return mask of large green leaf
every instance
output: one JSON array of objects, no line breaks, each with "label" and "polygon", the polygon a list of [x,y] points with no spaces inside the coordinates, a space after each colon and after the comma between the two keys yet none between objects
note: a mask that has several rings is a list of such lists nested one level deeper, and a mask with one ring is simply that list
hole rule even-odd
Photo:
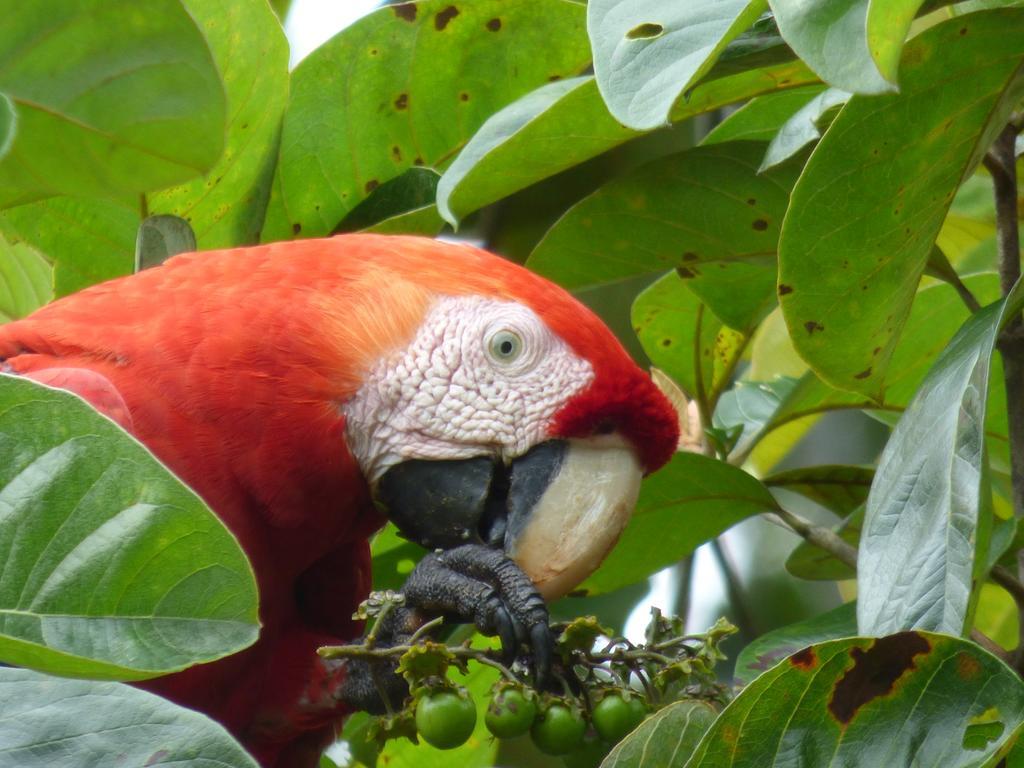
[{"label": "large green leaf", "polygon": [[848,92],[833,88],[829,88],[819,94],[805,105],[785,122],[771,140],[761,166],[762,171],[778,165],[792,157],[805,147],[820,138],[823,130],[831,120],[833,113],[841,107],[851,97]]},{"label": "large green leaf", "polygon": [[[642,134],[621,125],[611,116],[603,102],[592,77],[577,79],[570,86],[548,85],[489,118],[446,172],[438,188],[438,204],[452,223],[466,214],[589,159]],[[674,123],[759,94],[816,82],[815,76],[799,61],[786,61],[705,80],[674,107],[671,118]]]},{"label": "large green leaf", "polygon": [[[228,247],[257,241],[276,153],[281,114],[287,97],[287,47],[276,19],[262,0],[217,1],[214,5],[199,3],[193,11],[204,27],[218,67],[224,74],[229,116],[224,155],[206,176],[191,183],[148,196],[149,213],[175,213],[189,220],[202,248]],[[97,199],[54,197],[0,212],[0,230],[10,239],[29,243],[54,263],[54,283],[58,297],[107,279],[132,273],[136,236],[141,220],[141,208]]]},{"label": "large green leaf", "polygon": [[[901,411],[912,398],[935,360],[970,314],[953,288],[945,284],[933,284],[918,291],[911,312],[892,359],[892,371],[885,394],[884,407]],[[776,415],[774,425],[784,424],[805,415],[835,408],[869,407],[873,404],[862,396],[836,389],[823,382],[812,373],[807,373]],[[964,282],[981,303],[988,303],[999,298],[998,276],[990,273],[966,277]]]},{"label": "large green leaf", "polygon": [[897,78],[902,49],[913,19],[926,0],[868,0],[865,29],[867,47],[870,55],[882,76],[891,83],[898,83]]},{"label": "large green leaf", "polygon": [[139,444],[72,394],[4,375],[0,379],[0,563],[0,660],[57,674],[108,679],[143,679],[225,656],[254,642],[258,633],[257,594],[253,573],[233,536],[204,504]]},{"label": "large green leaf", "polygon": [[826,82],[834,87],[855,93],[874,94],[895,90],[894,86],[883,77],[870,53],[866,30],[869,0],[769,0],[781,35],[799,56]]},{"label": "large green leaf", "polygon": [[0,211],[0,231],[11,242],[23,242],[33,247],[51,261],[54,271],[54,292],[58,298],[103,280],[129,274],[133,271],[136,239],[140,218],[137,210],[112,202],[94,199],[59,196]]},{"label": "large green leaf", "polygon": [[14,105],[19,130],[8,153],[0,162],[0,208],[58,194],[76,194],[125,200],[200,175],[216,162],[224,146],[225,103],[222,85],[205,39],[179,0],[153,0],[144,4],[122,0],[37,0],[7,4],[0,30],[0,89]]},{"label": "large green leaf", "polygon": [[0,235],[0,323],[23,317],[49,301],[53,298],[53,268],[38,251],[23,243],[11,244]]},{"label": "large green leaf", "polygon": [[692,398],[702,398],[712,405],[727,385],[746,342],[745,336],[728,328],[705,307],[674,270],[637,295],[631,310],[631,322],[644,351],[653,364],[664,371]]},{"label": "large green leaf", "polygon": [[570,209],[538,244],[526,263],[531,269],[567,287],[577,289],[670,268],[691,281],[691,287],[722,320],[738,330],[747,330],[769,312],[775,301],[775,256],[778,234],[796,172],[789,168],[758,176],[757,168],[765,145],[754,142],[736,142],[699,147],[651,162],[610,182]]},{"label": "large green leaf", "polygon": [[899,421],[882,454],[868,500],[858,559],[859,585],[858,627],[861,633],[882,635],[914,627],[960,635],[966,629],[973,586],[983,564],[977,549],[988,545],[979,528],[987,521],[984,428],[991,358],[996,338],[1005,318],[1013,317],[1024,304],[1024,288],[1017,288],[1006,301],[992,304],[972,316],[940,356]]},{"label": "large green leaf", "polygon": [[720,461],[697,454],[677,453],[665,467],[645,479],[634,514],[617,545],[597,571],[582,585],[582,589],[592,593],[609,591],[638,581],[692,553],[699,545],[716,537],[734,524],[753,515],[778,509],[777,504],[768,490],[756,479],[742,470]]},{"label": "large green leaf", "polygon": [[149,212],[178,215],[189,222],[201,247],[205,249],[230,247],[258,242],[276,159],[281,120],[288,97],[288,45],[280,24],[265,0],[183,0],[185,6],[203,30],[223,79],[227,97],[227,129],[225,150],[216,165],[202,178],[152,196],[149,201]]},{"label": "large green leaf", "polygon": [[770,141],[781,127],[797,112],[824,90],[824,85],[810,85],[805,87],[779,91],[755,97],[729,115],[709,132],[701,141],[701,145],[706,145],[731,141]]},{"label": "large green leaf", "polygon": [[811,645],[856,635],[856,603],[850,602],[824,613],[771,631],[759,637],[744,648],[736,658],[734,681],[737,685],[746,686],[784,659]]},{"label": "large green leaf", "polygon": [[686,768],[762,768],[841,765],[850,768],[877,768],[881,766],[913,766],[921,768],[983,768],[1011,744],[1024,720],[1024,686],[1014,671],[978,646],[958,638],[923,632],[907,632],[886,637],[842,639],[813,645],[789,657],[751,683],[735,698],[710,728]]},{"label": "large green leaf", "polygon": [[1024,90],[1024,77],[1019,76],[1024,56],[1018,31],[1024,27],[1024,10],[999,10],[950,20],[929,29],[907,44],[900,94],[851,98],[816,148],[793,192],[779,247],[781,305],[797,349],[822,378],[837,387],[880,398],[888,365],[909,311],[918,282],[947,209],[961,180],[970,174]]},{"label": "large green leaf", "polygon": [[326,235],[373,189],[417,164],[442,169],[489,116],[547,81],[576,75],[589,64],[590,54],[585,34],[585,7],[570,0],[484,0],[454,4],[448,0],[426,0],[384,7],[358,21],[306,58],[292,74],[292,97],[285,115],[277,177],[263,236],[264,240]]},{"label": "large green leaf", "polygon": [[709,70],[725,46],[754,22],[768,6],[766,0],[695,0],[684,3],[666,3],[661,0],[589,0],[587,22],[594,58],[594,69],[598,87],[612,115],[624,125],[637,130],[650,130],[667,123],[674,102]]},{"label": "large green leaf", "polygon": [[716,711],[705,701],[684,700],[670,704],[649,717],[631,733],[614,747],[601,764],[601,768],[681,768],[717,715]]},{"label": "large green leaf", "polygon": [[199,713],[176,705],[156,695],[119,683],[61,679],[24,669],[0,668],[0,768],[53,768],[57,766],[171,766],[185,768],[257,768],[257,764],[232,738],[222,726]]}]

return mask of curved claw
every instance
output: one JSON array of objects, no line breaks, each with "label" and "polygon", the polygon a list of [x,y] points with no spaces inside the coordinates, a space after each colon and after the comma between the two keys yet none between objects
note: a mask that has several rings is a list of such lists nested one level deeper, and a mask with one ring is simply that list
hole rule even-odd
[{"label": "curved claw", "polygon": [[503,659],[510,664],[514,659],[519,645],[517,624],[504,605],[498,602],[492,613],[493,624],[501,643]]},{"label": "curved claw", "polygon": [[542,688],[550,678],[552,662],[553,641],[549,626],[545,623],[534,625],[530,631],[530,645],[533,653],[535,681],[538,688]]}]

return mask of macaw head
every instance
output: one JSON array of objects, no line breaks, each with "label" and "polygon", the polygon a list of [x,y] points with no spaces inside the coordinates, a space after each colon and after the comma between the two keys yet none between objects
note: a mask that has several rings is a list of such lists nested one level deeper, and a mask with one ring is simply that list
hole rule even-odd
[{"label": "macaw head", "polygon": [[344,403],[347,439],[377,502],[404,535],[426,547],[444,549],[475,541],[506,551],[548,599],[565,594],[595,570],[614,545],[633,511],[642,477],[667,462],[678,442],[678,418],[669,401],[628,355],[606,325],[564,290],[512,263],[472,247],[408,238],[348,238],[350,249],[366,244],[359,312],[347,311],[345,320],[362,324],[361,337],[378,339],[354,395]]}]

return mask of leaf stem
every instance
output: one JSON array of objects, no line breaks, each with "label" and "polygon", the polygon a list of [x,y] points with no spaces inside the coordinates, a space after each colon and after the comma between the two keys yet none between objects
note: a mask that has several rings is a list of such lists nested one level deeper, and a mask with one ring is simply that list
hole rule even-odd
[{"label": "leaf stem", "polygon": [[[1002,295],[1007,296],[1021,275],[1017,201],[1018,187],[1016,173],[1015,144],[1018,128],[1011,122],[999,134],[983,161],[992,176],[996,217],[996,237]],[[1007,412],[1014,516],[1020,521],[1024,516],[1024,329],[1019,315],[1009,319],[999,337],[998,346],[1003,361],[1004,383],[1007,395]],[[1014,665],[1020,673],[1024,667],[1024,605],[1019,604],[1020,631],[1018,647],[1014,657]],[[1017,552],[1018,566],[1018,581],[1024,581],[1024,549]]]}]

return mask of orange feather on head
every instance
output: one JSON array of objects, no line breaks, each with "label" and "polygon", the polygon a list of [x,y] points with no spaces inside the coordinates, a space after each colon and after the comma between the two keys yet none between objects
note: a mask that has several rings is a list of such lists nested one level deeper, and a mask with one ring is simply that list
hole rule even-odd
[{"label": "orange feather on head", "polygon": [[594,371],[590,385],[557,413],[548,428],[548,438],[579,437],[614,429],[632,442],[647,472],[659,468],[677,447],[678,431],[674,410],[599,319],[560,288],[518,266],[480,250],[416,237],[350,236],[181,255],[158,268],[90,288],[0,328],[0,359],[9,370],[73,389],[77,380],[94,395],[90,400],[132,429],[138,438],[203,496],[240,540],[258,574],[263,628],[258,644],[235,656],[146,684],[170,698],[209,713],[241,737],[265,765],[301,765],[293,755],[329,739],[344,709],[329,696],[336,683],[314,653],[318,645],[348,641],[360,630],[349,617],[370,587],[368,536],[383,523],[358,464],[346,445],[344,408],[377,362],[409,344],[438,296],[481,296],[525,304]]}]

